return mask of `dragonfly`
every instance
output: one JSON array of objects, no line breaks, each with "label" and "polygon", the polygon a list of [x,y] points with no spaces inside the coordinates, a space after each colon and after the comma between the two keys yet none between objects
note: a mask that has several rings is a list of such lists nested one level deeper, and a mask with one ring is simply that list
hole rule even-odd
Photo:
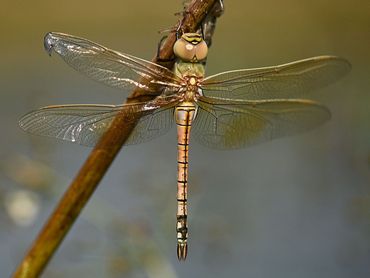
[{"label": "dragonfly", "polygon": [[83,38],[61,33],[50,32],[45,36],[44,45],[49,54],[56,53],[71,67],[95,80],[128,93],[136,89],[155,97],[145,102],[119,105],[80,104],[48,106],[28,113],[20,119],[20,126],[26,131],[34,134],[56,138],[88,146],[94,146],[109,127],[115,117],[124,116],[129,124],[131,117],[140,114],[140,118],[125,145],[143,143],[164,134],[176,123],[177,129],[177,209],[176,218],[177,256],[179,260],[185,260],[188,252],[188,209],[187,204],[188,192],[189,142],[191,133],[202,145],[216,149],[238,149],[277,138],[311,130],[330,119],[330,111],[325,106],[313,100],[308,99],[310,92],[334,82],[349,72],[351,65],[347,60],[334,56],[319,56],[275,66],[247,69],[232,70],[205,77],[205,61],[208,51],[207,44],[199,33],[184,33],[178,38],[173,48],[177,60],[172,71],[160,65],[131,55],[118,52]]}]

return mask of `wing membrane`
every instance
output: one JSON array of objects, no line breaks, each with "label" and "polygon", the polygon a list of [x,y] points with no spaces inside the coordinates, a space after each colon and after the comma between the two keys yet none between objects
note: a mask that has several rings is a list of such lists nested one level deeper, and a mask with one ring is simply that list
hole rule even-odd
[{"label": "wing membrane", "polygon": [[211,97],[248,100],[269,99],[280,99],[305,97],[309,91],[325,86],[335,81],[350,71],[351,65],[344,59],[333,56],[319,56],[281,65],[270,67],[229,71],[221,73],[205,78],[202,87],[204,95]]},{"label": "wing membrane", "polygon": [[155,93],[164,88],[175,90],[178,86],[179,78],[166,68],[159,65],[130,55],[117,52],[88,40],[65,34],[59,33],[48,33],[45,37],[44,44],[46,49],[50,54],[54,51],[61,56],[64,61],[76,70],[95,80],[103,83],[107,85],[128,91],[138,88],[150,93]]},{"label": "wing membrane", "polygon": [[103,134],[109,127],[112,121],[119,113],[128,117],[128,121],[133,120],[136,113],[141,113],[141,117],[125,144],[128,145],[141,143],[162,135],[168,131],[172,125],[175,101],[160,108],[148,105],[131,104],[122,106],[100,105],[73,105],[51,106],[42,108],[29,113],[20,119],[20,126],[26,131],[38,135],[56,138],[88,146],[94,146]]},{"label": "wing membrane", "polygon": [[198,141],[202,144],[215,149],[236,149],[282,137],[291,135],[309,130],[321,124],[330,118],[330,113],[328,109],[314,101],[308,100],[290,99],[250,101],[241,101],[220,99],[216,99],[205,97],[200,97],[198,104],[199,106],[192,130]]}]

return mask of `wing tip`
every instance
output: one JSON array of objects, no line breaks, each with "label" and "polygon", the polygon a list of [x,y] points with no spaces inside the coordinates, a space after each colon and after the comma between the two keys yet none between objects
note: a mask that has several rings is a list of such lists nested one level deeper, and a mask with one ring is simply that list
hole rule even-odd
[{"label": "wing tip", "polygon": [[29,130],[28,130],[30,126],[30,124],[32,124],[29,119],[30,117],[35,111],[32,111],[24,115],[19,119],[18,124],[21,129],[26,132],[29,132]]},{"label": "wing tip", "polygon": [[345,74],[351,71],[352,67],[352,64],[346,59],[342,57],[337,57],[338,60],[341,61],[346,68]]},{"label": "wing tip", "polygon": [[340,56],[330,55],[322,55],[320,56],[314,57],[315,59],[320,60],[331,60],[337,63],[339,63],[343,66],[344,74],[349,73],[352,68],[352,64],[345,58]]},{"label": "wing tip", "polygon": [[55,52],[55,48],[59,40],[63,39],[66,35],[62,33],[54,32],[49,32],[45,34],[44,39],[44,48],[49,55],[50,57],[54,49]]},{"label": "wing tip", "polygon": [[53,33],[54,32],[48,32],[44,37],[44,48],[48,54],[50,57],[51,55],[55,45],[56,39]]}]

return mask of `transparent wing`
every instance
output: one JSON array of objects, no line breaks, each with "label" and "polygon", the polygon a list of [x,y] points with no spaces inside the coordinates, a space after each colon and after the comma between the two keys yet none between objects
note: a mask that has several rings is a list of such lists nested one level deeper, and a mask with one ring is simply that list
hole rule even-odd
[{"label": "transparent wing", "polygon": [[309,130],[321,124],[330,118],[330,113],[327,108],[313,101],[309,100],[292,99],[249,101],[241,101],[220,99],[216,99],[205,97],[200,97],[198,103],[198,111],[192,128],[192,132],[200,143],[206,146],[217,149],[233,149],[240,148],[259,143]]},{"label": "transparent wing", "polygon": [[113,121],[114,117],[120,114],[130,121],[134,121],[134,114],[138,113],[143,114],[125,144],[128,145],[141,143],[162,135],[166,133],[172,125],[175,102],[172,102],[162,107],[147,105],[131,104],[122,106],[98,105],[73,105],[51,106],[42,108],[29,113],[22,117],[19,123],[21,128],[28,132],[38,135],[56,138],[88,146],[94,146]]},{"label": "transparent wing", "polygon": [[130,55],[117,52],[88,40],[65,34],[59,33],[49,33],[45,36],[44,43],[45,48],[51,56],[52,50],[61,56],[64,61],[76,70],[95,80],[103,83],[107,85],[128,91],[138,88],[154,94],[164,88],[175,90],[178,86],[179,79],[175,74],[166,68],[159,65]]},{"label": "transparent wing", "polygon": [[252,100],[265,99],[280,99],[305,97],[309,91],[325,86],[335,81],[350,71],[351,67],[350,63],[346,60],[335,56],[319,56],[277,66],[252,69],[246,69],[223,72],[206,78],[202,84],[203,94],[210,97],[216,97],[232,99]]}]

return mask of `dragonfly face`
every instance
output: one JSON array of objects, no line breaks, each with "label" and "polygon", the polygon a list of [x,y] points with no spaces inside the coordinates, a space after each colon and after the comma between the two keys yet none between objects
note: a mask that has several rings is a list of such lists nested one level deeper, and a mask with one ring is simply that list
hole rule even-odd
[{"label": "dragonfly face", "polygon": [[206,58],[208,51],[207,45],[203,39],[202,36],[196,33],[184,33],[181,38],[176,41],[173,48],[175,55],[179,58],[184,61],[191,62],[198,62],[203,60]]},{"label": "dragonfly face", "polygon": [[187,254],[187,203],[188,157],[190,133],[202,144],[215,149],[231,149],[240,148],[309,130],[327,121],[330,117],[330,112],[326,107],[314,101],[306,99],[311,91],[330,84],[349,72],[350,64],[346,60],[333,56],[320,56],[272,67],[228,71],[206,77],[204,66],[201,62],[207,55],[207,46],[200,35],[191,33],[185,34],[175,43],[174,51],[179,59],[173,71],[154,63],[126,54],[115,51],[85,39],[60,33],[48,33],[45,38],[45,48],[50,53],[55,52],[71,67],[95,80],[127,92],[139,89],[147,94],[157,96],[149,102],[120,105],[93,105],[89,104],[49,106],[30,112],[20,119],[20,126],[25,130],[35,134],[52,137],[89,146],[94,146],[109,127],[115,117],[124,115],[127,121],[138,119],[135,115],[139,113],[140,119],[125,144],[137,144],[150,140],[167,132],[175,122],[177,126],[178,163],[177,194],[177,255],[180,260],[185,259]]}]

